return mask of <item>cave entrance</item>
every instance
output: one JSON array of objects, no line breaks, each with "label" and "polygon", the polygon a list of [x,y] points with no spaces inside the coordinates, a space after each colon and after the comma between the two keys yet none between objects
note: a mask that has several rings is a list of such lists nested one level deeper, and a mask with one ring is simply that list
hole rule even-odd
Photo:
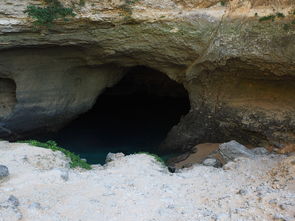
[{"label": "cave entrance", "polygon": [[190,104],[188,94],[184,87],[171,79],[164,74],[156,70],[141,66],[130,68],[120,82],[113,87],[107,89],[98,98],[92,109],[78,118],[63,129],[49,138],[56,141],[59,145],[79,154],[83,158],[87,159],[88,163],[104,163],[107,153],[112,152],[122,152],[126,154],[130,154],[143,151],[159,154],[163,157],[164,155],[160,153],[157,148],[164,139],[171,128],[178,123],[183,115],[187,114],[190,108]]}]

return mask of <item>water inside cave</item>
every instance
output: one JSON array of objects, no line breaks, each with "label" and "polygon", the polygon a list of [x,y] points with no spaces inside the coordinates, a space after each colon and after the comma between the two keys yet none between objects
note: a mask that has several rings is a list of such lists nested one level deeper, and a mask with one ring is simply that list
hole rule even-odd
[{"label": "water inside cave", "polygon": [[104,93],[99,96],[93,108],[80,116],[58,132],[30,137],[42,141],[53,140],[57,142],[60,146],[78,154],[92,164],[104,164],[106,156],[109,152],[115,153],[122,152],[125,154],[130,154],[140,152],[148,152],[160,155],[164,159],[174,153],[163,153],[159,152],[158,147],[165,138],[170,129],[179,122],[182,116],[189,112],[190,106],[187,92],[183,86],[172,80],[162,73],[150,68],[142,67],[136,67],[131,69],[119,83],[113,87],[106,89]]}]

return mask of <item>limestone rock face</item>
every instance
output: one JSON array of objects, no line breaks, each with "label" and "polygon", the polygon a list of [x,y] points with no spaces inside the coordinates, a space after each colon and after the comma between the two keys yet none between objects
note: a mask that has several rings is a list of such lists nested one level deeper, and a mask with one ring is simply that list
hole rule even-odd
[{"label": "limestone rock face", "polygon": [[[295,105],[294,101],[295,87],[295,27],[292,23],[294,16],[295,2],[291,0],[245,0],[221,1],[162,0],[143,0],[134,2],[115,0],[87,0],[83,6],[76,0],[60,0],[65,6],[73,8],[77,16],[69,21],[58,20],[50,28],[34,28],[32,20],[23,12],[29,4],[42,5],[44,1],[34,0],[15,1],[11,0],[3,0],[0,4],[0,137],[16,138],[41,129],[57,129],[78,115],[90,109],[101,92],[119,81],[129,67],[141,65],[153,68],[166,74],[186,87],[190,96],[191,110],[171,131],[161,146],[162,149],[189,149],[197,143],[206,142],[220,142],[232,139],[255,144],[295,143]],[[286,16],[272,21],[259,21],[260,17],[281,12]]]}]

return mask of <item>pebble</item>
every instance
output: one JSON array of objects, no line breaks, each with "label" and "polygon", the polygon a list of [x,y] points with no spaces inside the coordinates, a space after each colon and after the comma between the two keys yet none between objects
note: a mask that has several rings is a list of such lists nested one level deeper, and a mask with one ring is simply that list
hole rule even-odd
[{"label": "pebble", "polygon": [[230,219],[228,215],[228,214],[223,213],[221,214],[216,215],[215,219],[213,220],[218,221],[228,221]]},{"label": "pebble", "polygon": [[269,205],[270,204],[276,205],[278,202],[278,200],[277,199],[273,199],[269,201]]},{"label": "pebble", "polygon": [[28,208],[33,209],[41,209],[41,204],[37,202],[34,202],[28,206],[30,207]]},{"label": "pebble", "polygon": [[10,196],[8,199],[8,200],[14,207],[18,207],[20,205],[19,201],[15,196],[11,195]]},{"label": "pebble", "polygon": [[4,178],[9,176],[9,171],[7,167],[3,165],[0,165],[0,179]]},{"label": "pebble", "polygon": [[289,221],[285,218],[284,218],[282,214],[276,214],[273,216],[273,220],[280,221]]},{"label": "pebble", "polygon": [[68,181],[69,179],[69,174],[68,170],[61,170],[61,176],[60,174],[61,178],[65,181]]},{"label": "pebble", "polygon": [[239,194],[243,196],[247,194],[247,190],[241,189],[238,191],[238,195]]}]

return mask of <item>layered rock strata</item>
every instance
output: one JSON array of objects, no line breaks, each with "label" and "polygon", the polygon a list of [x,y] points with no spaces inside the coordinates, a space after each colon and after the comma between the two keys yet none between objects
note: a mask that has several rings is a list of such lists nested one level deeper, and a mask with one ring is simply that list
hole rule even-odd
[{"label": "layered rock strata", "polygon": [[[165,150],[186,150],[200,142],[219,142],[234,139],[244,143],[282,146],[286,144],[295,142],[295,33],[294,16],[295,2],[290,0],[260,0],[205,1],[175,0],[107,1],[87,0],[83,6],[78,0],[60,0],[65,6],[72,7],[77,15],[67,23],[61,19],[48,28],[33,27],[32,21],[24,12],[28,4],[43,5],[43,1],[24,1],[2,0],[0,6],[0,138],[17,138],[35,131],[59,128],[80,114],[90,109],[99,95],[106,87],[110,87],[118,82],[130,67],[145,66],[166,74],[172,79],[184,85],[190,96],[191,110],[170,132],[161,148]],[[264,17],[282,13],[273,20],[259,21]]]}]

